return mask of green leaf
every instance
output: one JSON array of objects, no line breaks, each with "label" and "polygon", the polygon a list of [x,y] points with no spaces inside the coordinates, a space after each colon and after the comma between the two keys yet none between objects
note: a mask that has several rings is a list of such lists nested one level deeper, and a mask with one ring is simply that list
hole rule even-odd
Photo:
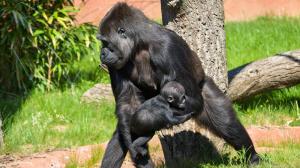
[{"label": "green leaf", "polygon": [[33,39],[32,43],[34,47],[38,47],[38,42],[36,37],[34,38]]},{"label": "green leaf", "polygon": [[57,68],[58,73],[57,71],[58,76],[58,80],[62,79],[61,78],[62,73],[62,69],[61,64],[58,64],[54,67],[56,71]]},{"label": "green leaf", "polygon": [[48,17],[45,12],[42,12],[42,15],[46,21],[48,21]]},{"label": "green leaf", "polygon": [[48,24],[52,24],[53,20],[53,16],[50,16],[48,22],[47,20]]},{"label": "green leaf", "polygon": [[53,16],[53,18],[57,19],[58,15],[58,13],[59,12],[55,11],[52,16]]},{"label": "green leaf", "polygon": [[19,26],[19,20],[17,14],[17,12],[15,11],[10,12],[13,14],[14,20],[15,23],[18,28]]},{"label": "green leaf", "polygon": [[38,20],[38,22],[43,24],[44,26],[48,27],[48,25],[44,20],[40,19],[36,19],[37,22]]},{"label": "green leaf", "polygon": [[[49,32],[48,30],[48,35],[50,38],[53,48],[54,49],[56,49],[57,45],[57,42],[55,37],[53,33],[51,32],[54,32],[50,30]],[[48,49],[51,50],[51,48]],[[49,45],[49,47],[50,47],[50,46]]]},{"label": "green leaf", "polygon": [[73,13],[80,11],[72,6],[65,6],[63,9],[59,10],[60,12],[66,16],[70,15],[68,14],[70,13],[74,12]]},{"label": "green leaf", "polygon": [[89,35],[87,33],[85,36],[85,43],[86,47],[89,47],[91,42],[90,43]]},{"label": "green leaf", "polygon": [[33,36],[37,36],[41,34],[44,34],[44,31],[42,30],[37,29],[39,30],[34,31]]},{"label": "green leaf", "polygon": [[63,40],[64,40],[62,34],[55,30],[52,31],[52,32],[56,37],[57,38]]},{"label": "green leaf", "polygon": [[29,31],[32,36],[33,34],[31,23],[28,23],[28,31]]},{"label": "green leaf", "polygon": [[39,15],[39,11],[35,11],[35,14],[34,12],[33,17],[35,17]]},{"label": "green leaf", "polygon": [[64,22],[62,22],[64,21],[59,18],[57,18],[57,20],[61,26],[63,26],[66,30],[68,28]]}]

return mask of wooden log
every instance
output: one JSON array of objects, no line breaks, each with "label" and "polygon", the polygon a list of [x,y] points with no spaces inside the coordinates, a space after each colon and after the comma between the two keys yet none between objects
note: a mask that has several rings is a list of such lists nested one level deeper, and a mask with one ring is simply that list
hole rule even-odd
[{"label": "wooden log", "polygon": [[278,54],[274,56],[252,62],[229,71],[228,75],[229,79],[229,85],[228,94],[232,101],[241,100],[266,91],[288,87],[293,86],[300,83],[300,50],[295,50]]}]

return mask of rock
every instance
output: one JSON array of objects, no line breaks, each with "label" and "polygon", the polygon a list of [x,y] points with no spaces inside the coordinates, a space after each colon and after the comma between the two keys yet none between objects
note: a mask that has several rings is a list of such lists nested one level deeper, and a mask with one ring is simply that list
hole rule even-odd
[{"label": "rock", "polygon": [[114,100],[113,94],[112,92],[111,85],[109,84],[96,84],[95,86],[85,92],[81,98],[82,101],[85,102],[89,103],[94,102],[99,102],[107,100],[109,101]]}]

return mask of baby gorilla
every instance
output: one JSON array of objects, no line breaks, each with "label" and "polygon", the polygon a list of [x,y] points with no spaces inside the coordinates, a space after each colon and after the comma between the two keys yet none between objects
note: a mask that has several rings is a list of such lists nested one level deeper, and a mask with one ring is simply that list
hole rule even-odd
[{"label": "baby gorilla", "polygon": [[136,158],[138,154],[143,156],[147,154],[146,145],[148,141],[152,138],[155,132],[163,128],[167,128],[184,122],[191,118],[193,112],[187,113],[185,110],[187,105],[185,91],[184,87],[180,83],[172,81],[165,84],[161,90],[160,94],[144,102],[138,109],[135,113],[132,118],[131,125],[131,132],[139,138],[134,140],[129,148],[132,157]]}]

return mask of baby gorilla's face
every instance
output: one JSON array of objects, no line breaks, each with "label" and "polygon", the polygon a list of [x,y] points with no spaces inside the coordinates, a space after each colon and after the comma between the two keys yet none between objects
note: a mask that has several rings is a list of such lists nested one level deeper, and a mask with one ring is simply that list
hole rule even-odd
[{"label": "baby gorilla's face", "polygon": [[172,107],[181,108],[179,109],[184,109],[185,107],[186,101],[185,90],[183,86],[179,83],[174,81],[170,81],[172,82],[168,82],[163,88],[162,87],[161,94],[167,101]]},{"label": "baby gorilla's face", "polygon": [[172,93],[174,94],[169,94],[167,98],[168,103],[172,106],[177,108],[184,109],[185,107],[185,103],[186,99],[184,94]]}]

